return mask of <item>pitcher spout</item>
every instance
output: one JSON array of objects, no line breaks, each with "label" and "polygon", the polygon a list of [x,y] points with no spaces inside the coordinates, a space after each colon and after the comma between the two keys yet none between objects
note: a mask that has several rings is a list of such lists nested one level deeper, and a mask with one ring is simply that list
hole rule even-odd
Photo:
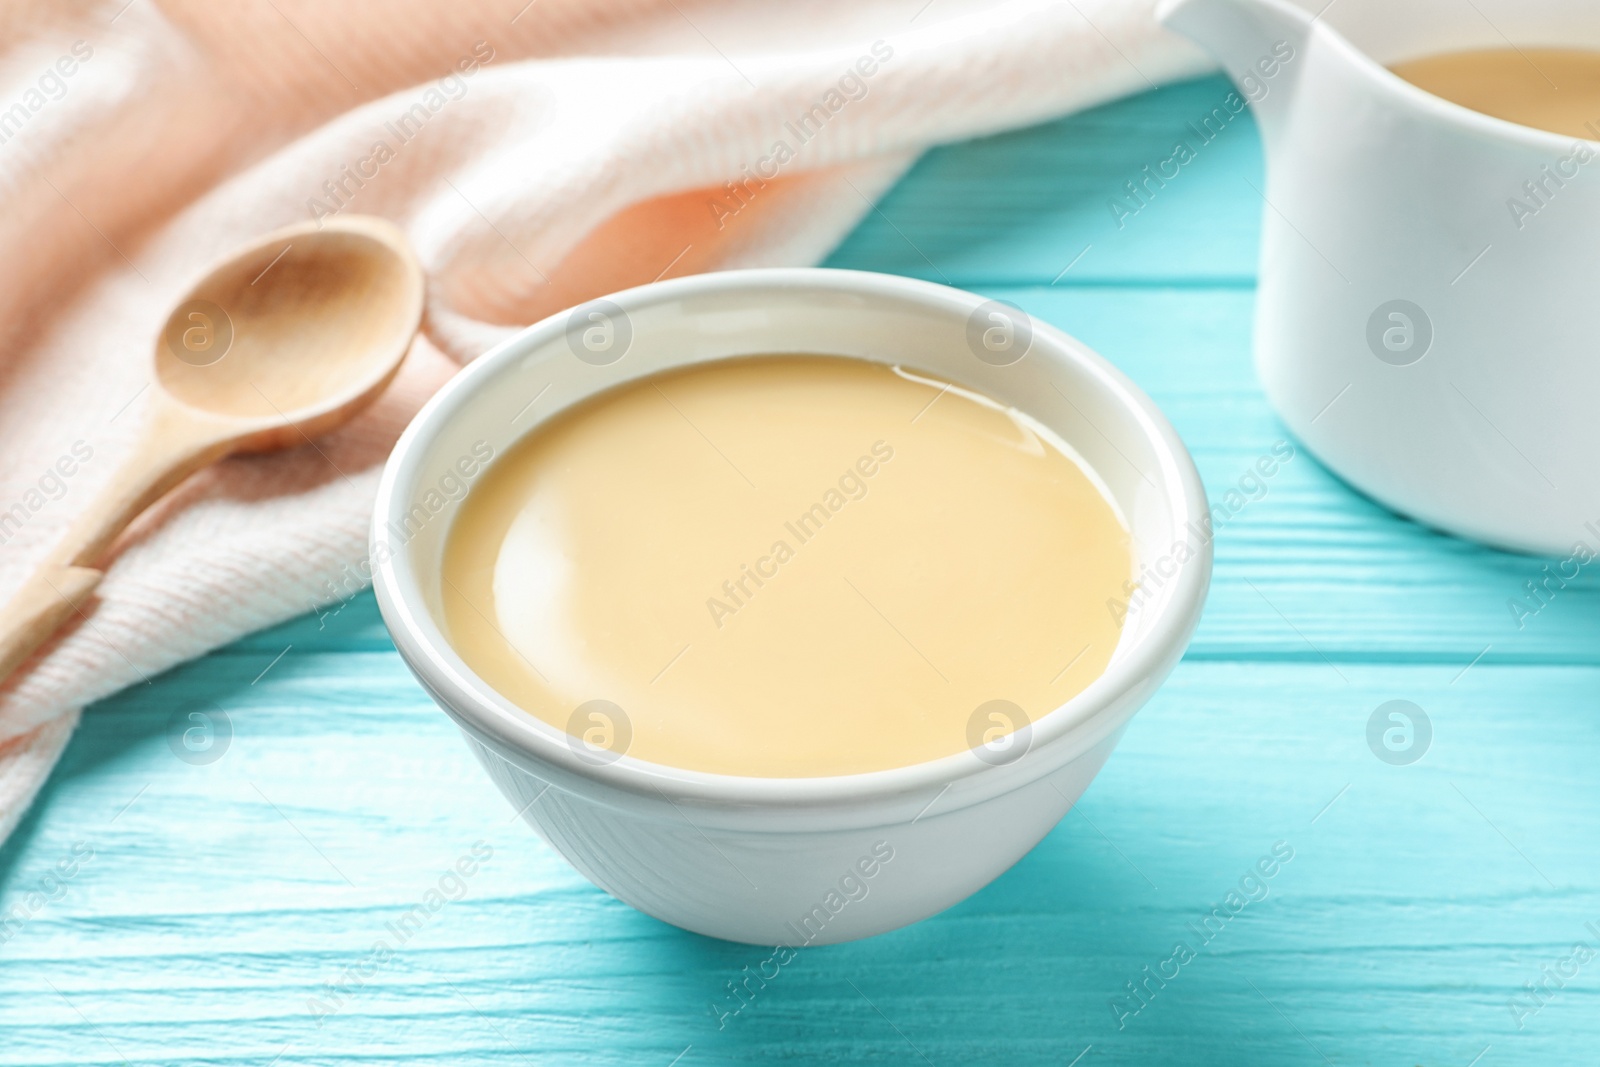
[{"label": "pitcher spout", "polygon": [[1314,18],[1286,0],[1166,0],[1157,7],[1157,17],[1165,26],[1191,39],[1216,58],[1237,86],[1241,95],[1253,105],[1266,140],[1272,141],[1293,94],[1314,27]]}]

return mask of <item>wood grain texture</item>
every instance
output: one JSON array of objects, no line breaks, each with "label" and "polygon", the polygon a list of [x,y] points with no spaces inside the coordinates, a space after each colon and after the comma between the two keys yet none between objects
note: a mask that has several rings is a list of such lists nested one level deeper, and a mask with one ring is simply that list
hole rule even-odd
[{"label": "wood grain texture", "polygon": [[[1543,564],[1446,539],[1375,507],[1300,453],[1218,530],[1216,586],[1194,646],[1074,812],[1009,874],[940,917],[868,942],[804,951],[721,1028],[709,1006],[768,953],[682,934],[598,892],[518,822],[393,653],[369,596],[246,640],[92,708],[50,785],[0,857],[0,913],[28,915],[0,933],[0,1064],[649,1064],[694,1063],[1349,1064],[1497,1065],[1589,1062],[1600,1039],[1600,957],[1583,964],[1518,1024],[1507,1002],[1584,942],[1600,948],[1600,799],[1592,785],[1600,743],[1600,614],[1587,571],[1519,629],[1506,605]],[[1248,362],[1260,157],[1255,131],[1241,118],[1119,232],[1103,201],[1226,88],[1206,78],[1048,126],[930,154],[835,256],[836,265],[909,272],[1011,299],[1104,352],[1157,398],[1194,450],[1214,502],[1284,433],[1261,398]],[[369,967],[369,948],[477,841],[494,854],[391,960]],[[1425,708],[1435,734],[1425,758],[1409,767],[1381,763],[1366,744],[1368,716],[1390,698]],[[1294,854],[1203,946],[1192,929],[1277,842]],[[226,714],[233,738],[215,763],[184,763],[171,746],[194,710]],[[1111,1004],[1184,939],[1198,952],[1120,1028]]]}]

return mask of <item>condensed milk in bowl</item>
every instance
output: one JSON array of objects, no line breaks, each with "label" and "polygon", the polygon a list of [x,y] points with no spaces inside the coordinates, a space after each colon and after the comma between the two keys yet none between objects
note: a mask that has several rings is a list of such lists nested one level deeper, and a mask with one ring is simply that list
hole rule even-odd
[{"label": "condensed milk in bowl", "polygon": [[421,411],[396,448],[381,483],[371,542],[379,607],[405,661],[462,732],[514,809],[594,883],[638,909],[692,931],[737,941],[794,947],[850,940],[899,927],[955,904],[999,875],[1044,837],[1088,785],[1133,715],[1177,662],[1198,620],[1212,566],[1206,498],[1186,449],[1151,401],[1097,354],[1013,307],[949,288],[888,276],[833,270],[752,270],[671,279],[594,301],[537,324],[468,367]]}]

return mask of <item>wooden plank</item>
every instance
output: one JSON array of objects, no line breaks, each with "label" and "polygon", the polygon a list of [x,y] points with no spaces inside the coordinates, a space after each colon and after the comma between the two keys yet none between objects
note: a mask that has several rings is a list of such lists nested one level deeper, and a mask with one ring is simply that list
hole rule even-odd
[{"label": "wooden plank", "polygon": [[[95,709],[6,866],[7,900],[82,842],[95,853],[5,949],[0,972],[0,1063],[261,1062],[326,1062],[350,1056],[423,1063],[667,1061],[692,1044],[695,1062],[767,1056],[803,1062],[918,1062],[896,1027],[933,1061],[1066,1063],[1089,1043],[1110,1062],[1236,1062],[1241,1058],[1318,1063],[1307,1040],[1336,1062],[1466,1063],[1489,1043],[1515,1061],[1570,1062],[1600,1037],[1593,982],[1574,982],[1517,1031],[1507,1000],[1600,920],[1600,855],[1578,845],[1600,831],[1600,800],[1587,787],[1599,738],[1597,669],[1480,665],[1449,687],[1428,666],[1344,665],[1350,684],[1329,686],[1319,664],[1186,662],[1141,717],[1079,810],[1001,881],[940,918],[870,942],[805,952],[720,1031],[708,1005],[765,952],[685,935],[604,897],[518,823],[392,654],[307,649],[293,652],[253,687],[246,656],[212,656]],[[480,839],[495,853],[391,963],[373,970],[318,1027],[309,1000],[335,1005],[326,987]],[[1419,701],[1433,720],[1432,748],[1412,767],[1387,766],[1367,748],[1366,720],[1377,704],[1399,695]],[[236,735],[221,761],[197,768],[174,759],[165,740],[173,709],[214,697],[228,709]],[[1191,929],[1277,841],[1295,850],[1255,900],[1201,942]],[[1198,955],[1118,1030],[1110,1000],[1186,938]]]}]

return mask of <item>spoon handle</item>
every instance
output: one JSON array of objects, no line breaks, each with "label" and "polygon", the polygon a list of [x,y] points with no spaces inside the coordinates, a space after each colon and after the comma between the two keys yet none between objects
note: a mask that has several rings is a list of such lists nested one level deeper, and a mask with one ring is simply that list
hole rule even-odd
[{"label": "spoon handle", "polygon": [[79,612],[103,577],[103,572],[92,568],[46,564],[36,570],[4,608],[4,621],[0,625],[0,679],[5,678],[69,619]]},{"label": "spoon handle", "polygon": [[79,615],[105,573],[96,566],[119,534],[144,510],[193,472],[228,454],[236,436],[211,419],[164,399],[157,401],[138,447],[81,516],[76,519],[57,545],[0,612],[0,683],[69,620]]}]

